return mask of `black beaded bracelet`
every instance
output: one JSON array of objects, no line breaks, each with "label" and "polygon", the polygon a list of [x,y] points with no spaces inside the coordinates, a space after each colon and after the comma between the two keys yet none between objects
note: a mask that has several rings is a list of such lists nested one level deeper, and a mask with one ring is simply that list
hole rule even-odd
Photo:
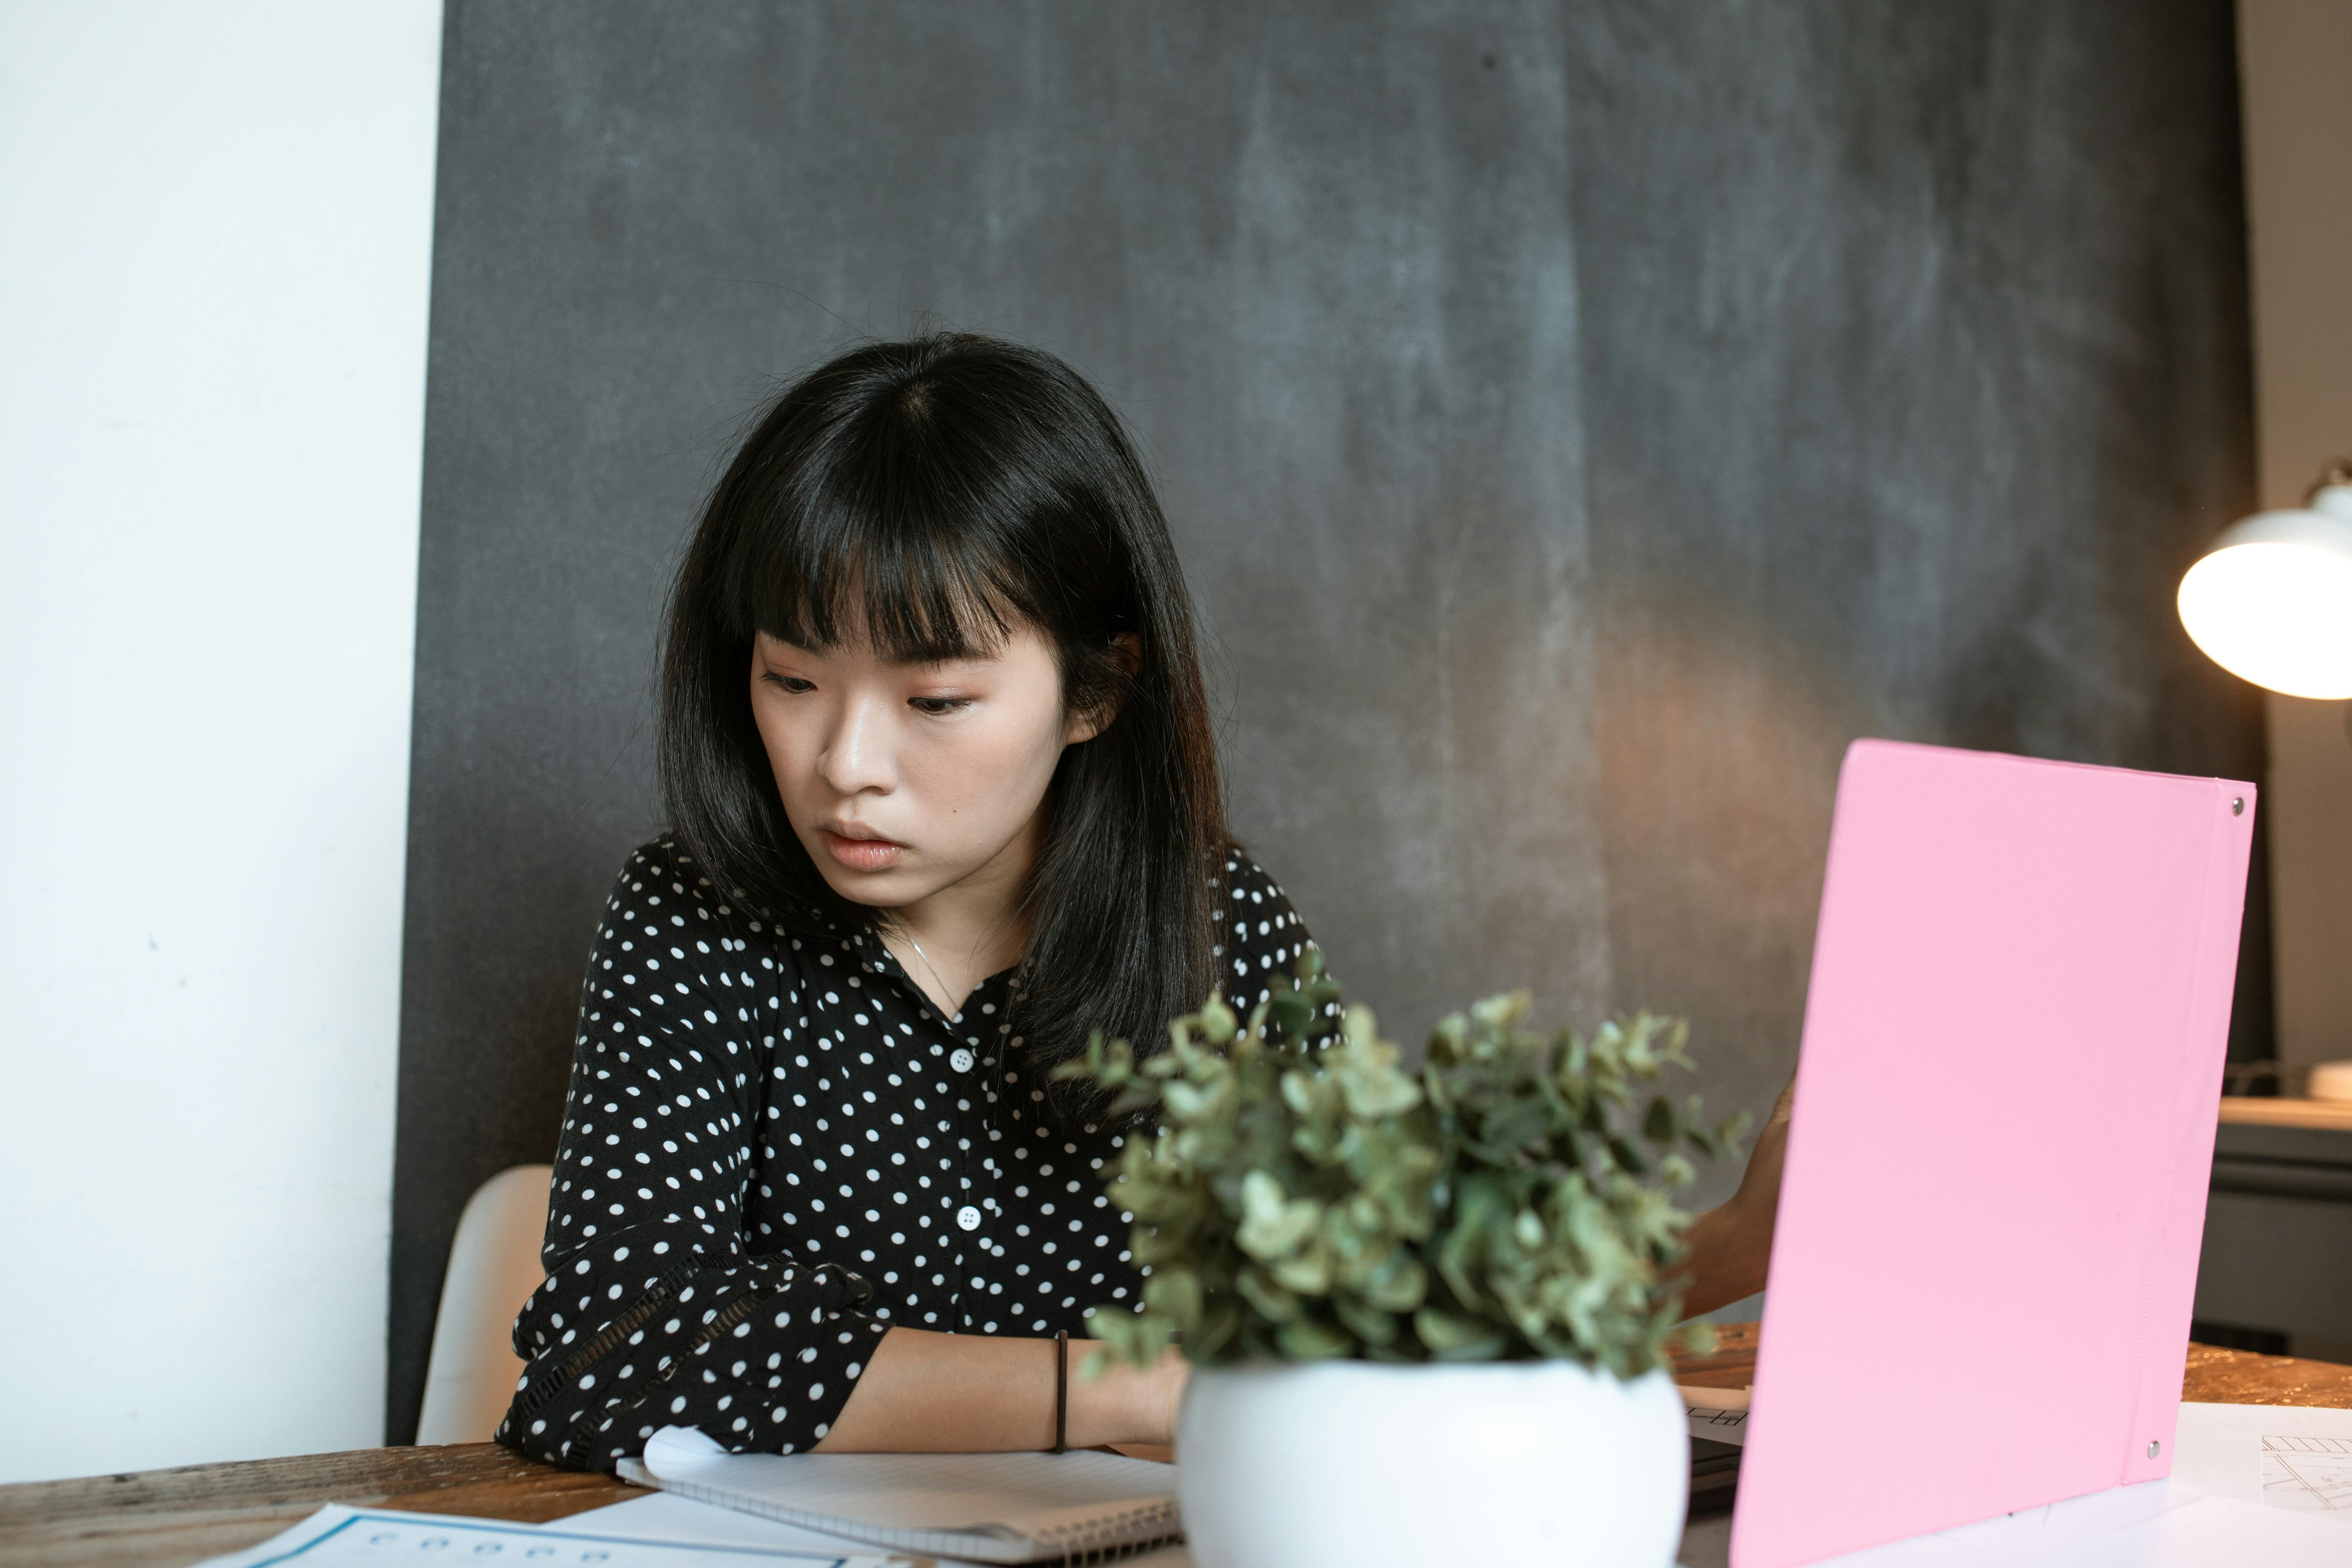
[{"label": "black beaded bracelet", "polygon": [[1055,1336],[1056,1351],[1056,1374],[1055,1416],[1055,1436],[1051,1452],[1058,1455],[1066,1452],[1067,1375],[1067,1331],[1057,1331]]}]

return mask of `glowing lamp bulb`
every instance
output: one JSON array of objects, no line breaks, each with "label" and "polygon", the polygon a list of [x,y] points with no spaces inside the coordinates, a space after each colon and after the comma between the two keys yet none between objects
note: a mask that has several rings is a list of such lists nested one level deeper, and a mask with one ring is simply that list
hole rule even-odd
[{"label": "glowing lamp bulb", "polygon": [[2265,511],[2226,529],[2180,582],[2177,602],[2183,626],[2200,648],[2224,668],[2257,685],[2291,696],[2327,700],[2352,698],[2352,484],[2330,482],[2315,492],[2307,508]]}]

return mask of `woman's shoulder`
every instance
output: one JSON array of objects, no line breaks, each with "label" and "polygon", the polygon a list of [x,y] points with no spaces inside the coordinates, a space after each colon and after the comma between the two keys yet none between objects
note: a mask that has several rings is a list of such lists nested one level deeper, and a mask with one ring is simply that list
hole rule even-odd
[{"label": "woman's shoulder", "polygon": [[1222,984],[1230,1002],[1242,1008],[1253,1006],[1270,994],[1276,977],[1290,977],[1302,952],[1317,944],[1283,888],[1246,850],[1237,844],[1229,847],[1225,863],[1226,897],[1221,914],[1215,953]]},{"label": "woman's shoulder", "polygon": [[1223,868],[1228,896],[1226,913],[1233,913],[1242,908],[1277,905],[1287,910],[1292,906],[1282,887],[1245,847],[1234,842],[1227,846]]},{"label": "woman's shoulder", "polygon": [[605,924],[646,938],[691,934],[701,940],[715,935],[735,940],[782,934],[771,914],[751,902],[740,890],[720,888],[705,871],[689,849],[673,835],[664,835],[638,846],[625,859],[607,899]]}]

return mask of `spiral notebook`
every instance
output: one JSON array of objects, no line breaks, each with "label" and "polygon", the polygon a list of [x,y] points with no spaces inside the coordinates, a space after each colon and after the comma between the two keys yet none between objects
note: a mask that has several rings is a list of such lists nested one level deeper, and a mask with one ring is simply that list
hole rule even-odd
[{"label": "spiral notebook", "polygon": [[933,1455],[732,1455],[695,1428],[671,1426],[654,1433],[641,1460],[622,1460],[619,1474],[634,1483],[862,1542],[909,1552],[1001,1563],[1081,1561],[1174,1536],[1181,1531],[1172,1467],[1102,1452]]}]

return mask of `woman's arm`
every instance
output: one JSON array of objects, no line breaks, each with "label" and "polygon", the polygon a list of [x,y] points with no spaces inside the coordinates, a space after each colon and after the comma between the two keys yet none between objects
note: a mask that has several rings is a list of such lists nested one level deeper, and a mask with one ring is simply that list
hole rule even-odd
[{"label": "woman's arm", "polygon": [[1683,1310],[1686,1318],[1702,1315],[1764,1289],[1774,1229],[1793,1094],[1793,1078],[1779,1097],[1770,1118],[1759,1135],[1739,1188],[1727,1203],[1697,1217],[1687,1233],[1689,1284],[1685,1292]]},{"label": "woman's arm", "polygon": [[[1057,1349],[1053,1340],[950,1334],[909,1329],[895,1326],[878,1342],[848,1401],[816,1449],[823,1452],[971,1452],[1047,1449],[1054,1442]],[[1188,1365],[1172,1347],[1148,1371],[1114,1364],[1093,1380],[1079,1376],[1082,1363],[1099,1348],[1089,1340],[1071,1341],[1065,1442],[1071,1449],[1113,1444],[1171,1445]]]},{"label": "woman's arm", "polygon": [[[825,1452],[1017,1451],[1049,1447],[1053,1440],[1056,1349],[1053,1341],[943,1334],[894,1326],[878,1342],[851,1396],[817,1449]],[[1700,1315],[1763,1289],[1773,1232],[1794,1082],[1782,1092],[1755,1146],[1739,1188],[1729,1202],[1696,1218],[1690,1230],[1685,1314]],[[1114,1444],[1171,1444],[1189,1365],[1172,1347],[1148,1371],[1115,1365],[1096,1380],[1079,1378],[1077,1366],[1096,1347],[1073,1342],[1065,1442],[1073,1448]]]},{"label": "woman's arm", "polygon": [[[1015,1451],[1050,1447],[1053,1438],[1056,1347],[1053,1341],[946,1334],[894,1327],[876,1345],[865,1372],[818,1451]],[[1793,1082],[1779,1097],[1733,1199],[1696,1218],[1690,1230],[1685,1314],[1701,1315],[1764,1289],[1792,1102]],[[1115,1365],[1095,1380],[1081,1379],[1077,1367],[1095,1346],[1073,1342],[1065,1439],[1068,1447],[1171,1444],[1189,1365],[1172,1347],[1148,1371]]]},{"label": "woman's arm", "polygon": [[800,1002],[794,977],[741,935],[751,931],[671,846],[656,843],[633,854],[616,883],[592,952],[552,1184],[544,1263],[550,1276],[518,1317],[514,1347],[528,1365],[498,1438],[533,1458],[569,1468],[611,1468],[664,1424],[694,1425],[734,1451],[803,1451],[822,1439],[889,1325],[866,1279],[829,1258],[816,1234],[782,1235],[744,1211],[750,1172],[795,1179],[772,1154],[790,1135],[802,1086],[767,1044],[790,1034],[782,1007]]}]

